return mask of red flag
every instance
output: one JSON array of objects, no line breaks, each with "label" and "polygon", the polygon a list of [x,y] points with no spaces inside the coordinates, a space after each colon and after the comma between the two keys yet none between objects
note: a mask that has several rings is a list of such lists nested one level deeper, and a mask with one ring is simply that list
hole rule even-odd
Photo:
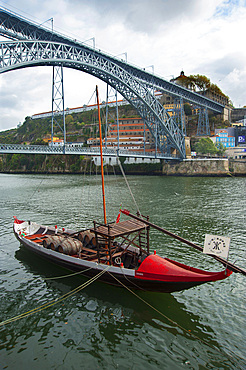
[{"label": "red flag", "polygon": [[15,216],[13,216],[14,220],[14,223],[19,224],[23,223],[25,221],[17,219],[17,217]]},{"label": "red flag", "polygon": [[121,205],[120,208],[119,213],[116,220],[116,223],[119,223],[121,214]]}]

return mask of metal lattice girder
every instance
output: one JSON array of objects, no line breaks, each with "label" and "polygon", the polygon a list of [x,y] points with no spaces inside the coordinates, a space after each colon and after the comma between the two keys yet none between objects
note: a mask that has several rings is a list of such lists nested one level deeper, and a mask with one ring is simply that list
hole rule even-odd
[{"label": "metal lattice girder", "polygon": [[0,9],[0,35],[7,37],[13,40],[41,40],[52,41],[50,40],[58,41],[55,36],[51,39],[52,32],[50,33],[48,29],[46,29],[40,25],[32,22],[25,18],[24,18],[5,9]]},{"label": "metal lattice girder", "polygon": [[[64,139],[64,143],[66,143],[66,134],[65,115],[64,96],[63,73],[63,65],[59,66],[53,66],[53,70],[52,93],[52,117],[51,138],[51,142],[53,146],[54,130],[54,123],[56,123],[60,128],[63,133]],[[60,123],[58,122],[61,121]]]},{"label": "metal lattice girder", "polygon": [[37,40],[52,41],[73,46],[81,47],[89,52],[93,52],[94,55],[103,56],[113,63],[119,66],[137,79],[143,82],[144,85],[152,89],[154,88],[173,96],[174,97],[182,98],[188,102],[211,110],[222,114],[224,107],[223,105],[218,103],[188,89],[173,83],[167,81],[160,77],[150,73],[142,69],[97,50],[94,49],[87,46],[81,42],[43,27],[42,26],[9,11],[5,9],[0,9],[0,35],[2,35],[17,40],[21,40],[25,39],[32,40]]},{"label": "metal lattice girder", "polygon": [[[7,144],[0,144],[0,154],[12,154],[16,153],[21,154],[65,154],[72,155],[76,154],[79,155],[83,155],[100,156],[100,148],[96,147],[95,148],[87,147],[74,147],[73,145],[67,144],[64,146],[57,146],[35,145]],[[103,157],[114,157],[118,156],[120,157],[143,158],[154,158],[153,153],[136,152],[129,150],[121,149],[116,151],[115,149],[111,148],[103,148]],[[171,159],[176,160],[175,156],[170,156],[158,153],[158,159],[170,160]]]},{"label": "metal lattice girder", "polygon": [[145,83],[151,89],[155,88],[157,90],[172,96],[174,98],[182,98],[186,102],[206,108],[214,112],[222,113],[224,109],[224,105],[205,97],[184,87],[174,83],[167,81],[161,77],[150,73],[121,61],[118,61],[117,64],[120,65],[127,71],[137,78]]},{"label": "metal lattice girder", "polygon": [[209,122],[208,113],[207,109],[201,108],[199,108],[198,123],[197,132],[197,136],[208,136],[210,135],[210,131]]},{"label": "metal lattice girder", "polygon": [[149,128],[153,136],[157,137],[158,146],[161,152],[166,151],[166,145],[163,138],[167,137],[168,141],[172,147],[178,150],[177,156],[181,158],[185,158],[185,153],[184,138],[182,132],[168,114],[164,108],[143,82],[133,76],[128,72],[102,55],[101,56],[81,47],[77,47],[69,45],[51,42],[35,41],[19,41],[17,42],[6,42],[0,43],[0,73],[6,72],[11,70],[33,66],[50,65],[61,65],[86,72],[104,81],[113,87],[128,101],[134,106],[145,121]]},{"label": "metal lattice girder", "polygon": [[176,98],[174,99],[173,110],[173,115],[172,116],[176,123],[180,128],[184,135],[186,136],[186,130],[185,115],[184,111],[183,98]]}]

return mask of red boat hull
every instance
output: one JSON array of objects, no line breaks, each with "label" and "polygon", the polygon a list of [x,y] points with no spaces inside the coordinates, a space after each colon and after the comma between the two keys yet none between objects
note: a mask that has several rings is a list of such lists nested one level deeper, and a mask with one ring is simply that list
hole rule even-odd
[{"label": "red boat hull", "polygon": [[[73,271],[77,271],[86,276],[93,277],[103,270],[107,270],[100,276],[99,280],[106,283],[120,287],[125,286],[131,289],[135,289],[147,291],[167,293],[184,290],[205,283],[225,279],[232,273],[230,270],[218,272],[209,272],[190,267],[166,258],[163,258],[155,254],[147,256],[137,269],[133,269],[105,264],[81,259],[76,256],[67,255],[44,247],[31,239],[28,235],[22,235],[22,222],[14,222],[14,233],[18,240],[29,250],[33,252],[37,255],[51,262]],[[23,222],[23,230],[26,229],[26,222]],[[33,236],[36,234],[28,234]]]}]

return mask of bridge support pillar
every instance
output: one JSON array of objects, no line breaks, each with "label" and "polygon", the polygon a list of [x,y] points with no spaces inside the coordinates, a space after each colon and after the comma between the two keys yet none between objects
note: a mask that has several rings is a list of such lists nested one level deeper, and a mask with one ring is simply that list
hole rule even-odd
[{"label": "bridge support pillar", "polygon": [[183,135],[186,136],[186,128],[185,115],[184,108],[183,99],[182,96],[179,100],[179,98],[174,99],[173,114],[173,119],[180,129]]},{"label": "bridge support pillar", "polygon": [[53,66],[52,90],[52,111],[51,134],[51,145],[53,145],[54,133],[54,125],[59,126],[59,127],[63,133],[64,143],[64,147],[65,149],[66,139],[66,135],[65,114],[64,95],[63,72],[63,65],[59,65],[61,66]]},{"label": "bridge support pillar", "polygon": [[201,108],[200,106],[199,111],[198,120],[197,135],[198,136],[209,136],[210,134],[209,120],[208,116],[208,112],[207,108]]},{"label": "bridge support pillar", "polygon": [[110,124],[109,126],[108,122],[109,114],[108,110],[109,100],[111,98],[113,98],[113,101],[115,101],[116,114],[117,132],[117,148],[119,151],[120,145],[119,136],[119,120],[118,103],[117,90],[111,87],[111,89],[109,89],[109,84],[107,84],[106,99],[106,119],[105,138],[105,147],[107,150],[107,138],[110,130],[109,129]]}]

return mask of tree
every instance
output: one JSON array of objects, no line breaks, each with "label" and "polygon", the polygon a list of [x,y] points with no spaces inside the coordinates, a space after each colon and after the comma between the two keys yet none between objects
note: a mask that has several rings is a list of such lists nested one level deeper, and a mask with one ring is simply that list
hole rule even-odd
[{"label": "tree", "polygon": [[184,111],[187,116],[191,116],[192,114],[192,109],[190,104],[186,103],[184,105]]},{"label": "tree", "polygon": [[207,91],[205,90],[209,89],[211,84],[209,79],[205,76],[197,74],[198,75],[192,75],[188,77],[194,82],[194,83],[198,89],[202,91]]},{"label": "tree", "polygon": [[30,145],[48,145],[48,142],[43,141],[43,139],[39,138],[34,141],[30,143],[32,144]]},{"label": "tree", "polygon": [[217,149],[217,151],[218,155],[222,157],[224,154],[226,150],[226,147],[220,142],[219,142],[215,144],[215,146]]},{"label": "tree", "polygon": [[70,115],[66,115],[65,120],[67,125],[68,124],[73,123],[74,122],[74,118],[73,115],[69,114]]},{"label": "tree", "polygon": [[198,143],[195,144],[195,151],[200,154],[213,155],[215,155],[218,151],[218,150],[211,139],[209,138],[201,138]]},{"label": "tree", "polygon": [[203,75],[199,75],[199,74],[195,75],[185,76],[181,71],[181,75],[176,79],[180,85],[181,85],[191,90],[196,91],[200,91],[202,92],[209,91],[213,93],[218,94],[224,97],[227,97],[216,84],[211,83],[210,79]]}]

